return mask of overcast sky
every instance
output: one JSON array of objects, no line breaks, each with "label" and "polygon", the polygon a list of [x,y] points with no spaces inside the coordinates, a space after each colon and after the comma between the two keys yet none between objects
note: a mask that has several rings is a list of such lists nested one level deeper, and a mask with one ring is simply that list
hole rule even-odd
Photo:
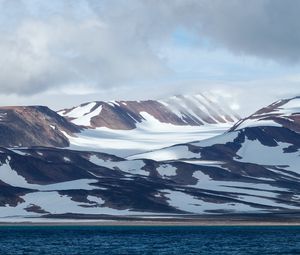
[{"label": "overcast sky", "polygon": [[133,99],[149,99],[163,98],[173,94],[189,94],[206,91],[223,100],[227,100],[232,108],[245,115],[277,99],[300,95],[300,1],[288,0],[133,0],[0,0],[0,101],[0,105],[45,104],[55,109],[62,108],[92,100]]}]

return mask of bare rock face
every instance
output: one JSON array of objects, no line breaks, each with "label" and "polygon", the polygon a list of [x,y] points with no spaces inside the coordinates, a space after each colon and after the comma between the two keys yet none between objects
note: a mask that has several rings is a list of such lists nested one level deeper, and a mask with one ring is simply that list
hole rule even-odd
[{"label": "bare rock face", "polygon": [[161,100],[157,101],[153,100],[139,101],[121,101],[103,102],[99,101],[87,103],[81,105],[70,109],[65,109],[58,112],[61,115],[65,117],[75,124],[90,128],[105,127],[112,129],[119,129],[127,130],[136,128],[139,123],[147,122],[148,121],[147,117],[153,118],[161,123],[165,123],[182,126],[188,125],[191,126],[199,126],[207,124],[229,123],[233,123],[239,120],[239,116],[229,110],[229,108],[218,105],[202,95],[197,95],[193,96],[175,96],[165,100]]},{"label": "bare rock face", "polygon": [[37,146],[41,145],[46,146],[54,146],[61,147],[66,146],[69,144],[68,140],[61,131],[68,133],[70,135],[75,132],[79,132],[80,130],[77,126],[69,122],[55,112],[44,106],[19,106],[15,107],[0,107],[0,145],[6,147],[18,147]]}]

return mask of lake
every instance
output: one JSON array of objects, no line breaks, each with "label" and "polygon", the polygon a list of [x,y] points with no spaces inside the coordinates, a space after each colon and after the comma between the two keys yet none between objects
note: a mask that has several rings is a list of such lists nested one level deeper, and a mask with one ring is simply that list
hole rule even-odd
[{"label": "lake", "polygon": [[278,254],[282,255],[295,254],[300,254],[300,227],[287,226],[283,227],[241,226],[227,227],[215,226],[204,227],[152,226],[97,226],[93,227],[89,226],[45,226],[41,227],[33,226],[27,227],[15,226],[11,227],[3,226],[0,229],[0,254],[26,255],[37,254],[57,255],[64,254],[87,254],[91,255],[98,254],[166,254],[178,254],[182,255],[189,254],[218,255],[238,255],[249,254],[262,255],[266,254],[273,255]]}]

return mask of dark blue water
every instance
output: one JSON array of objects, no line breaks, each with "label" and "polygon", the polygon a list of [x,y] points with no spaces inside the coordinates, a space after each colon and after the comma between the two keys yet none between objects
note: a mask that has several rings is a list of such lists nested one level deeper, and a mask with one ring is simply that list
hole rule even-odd
[{"label": "dark blue water", "polygon": [[40,254],[55,255],[66,254],[70,255],[77,254],[86,254],[90,255],[99,254],[150,254],[178,254],[182,255],[189,254],[218,255],[239,255],[248,254],[263,255],[265,254],[276,255],[300,254],[300,227],[122,227],[110,227],[0,227],[0,254],[10,255]]}]

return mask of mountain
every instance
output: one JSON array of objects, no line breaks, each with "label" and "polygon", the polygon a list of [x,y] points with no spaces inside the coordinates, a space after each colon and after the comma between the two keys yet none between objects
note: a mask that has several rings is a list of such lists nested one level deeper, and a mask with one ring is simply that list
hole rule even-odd
[{"label": "mountain", "polygon": [[173,97],[182,101],[182,113],[178,114],[180,105],[174,106],[174,113],[168,108],[171,104],[151,100],[145,101],[96,102],[87,103],[69,110],[59,111],[59,114],[44,106],[20,106],[0,107],[0,146],[7,147],[27,147],[36,146],[67,147],[72,149],[104,151],[123,156],[171,145],[177,143],[190,141],[196,134],[201,135],[205,138],[213,136],[217,133],[222,132],[232,125],[231,121],[236,120],[234,114],[228,115],[211,102],[210,107],[205,108],[207,112],[202,117],[208,122],[215,123],[203,125],[204,120],[200,121],[200,109],[197,113],[197,107],[204,107],[205,102],[196,104],[187,103],[197,99],[178,99],[187,97]]},{"label": "mountain", "polygon": [[[205,154],[199,152],[202,151],[208,151],[214,149],[215,153],[211,157],[227,158],[229,156],[234,159],[242,160],[243,155],[237,155],[238,151],[249,157],[253,154],[253,158],[266,158],[271,157],[275,163],[274,152],[280,147],[284,147],[281,156],[292,155],[288,153],[296,153],[300,145],[299,141],[300,109],[300,96],[295,98],[282,100],[274,103],[239,121],[225,133],[210,139],[182,144],[142,154],[138,154],[128,158],[149,158],[157,160],[169,160],[185,158],[185,154],[188,154],[193,151],[199,150],[197,157],[207,157],[204,159],[211,159]],[[271,151],[264,154],[263,149]],[[247,153],[252,148],[253,152]],[[258,154],[254,150],[257,149]]]},{"label": "mountain", "polygon": [[234,113],[225,105],[220,106],[203,95],[202,94],[191,96],[174,96],[165,100],[129,101],[95,102],[89,102],[73,108],[57,111],[60,115],[66,118],[73,123],[82,127],[82,131],[74,136],[66,135],[70,141],[71,149],[84,150],[104,151],[110,153],[123,157],[136,153],[143,152],[193,140],[197,137],[200,139],[208,138],[224,132],[231,127],[239,119],[238,115]]},{"label": "mountain", "polygon": [[299,124],[299,114],[300,98],[295,98],[275,103],[242,120],[227,132],[212,138],[200,141],[185,143],[124,158],[113,155],[97,152],[41,147],[7,149],[0,147],[0,213],[1,221],[19,220],[54,219],[58,218],[69,219],[127,219],[131,217],[142,219],[188,217],[228,215],[266,215],[280,213],[291,215],[299,214],[300,202],[300,159],[299,155],[300,143],[300,134],[296,128]]},{"label": "mountain", "polygon": [[69,140],[62,132],[71,135],[76,132],[80,132],[80,128],[66,120],[55,112],[44,106],[14,106],[10,107],[0,107],[0,146],[7,147],[17,147],[40,146],[48,146],[63,147],[69,145]]},{"label": "mountain", "polygon": [[151,116],[161,123],[165,123],[180,126],[199,126],[207,124],[230,123],[236,122],[239,118],[238,114],[233,113],[226,107],[227,112],[220,106],[213,102],[205,96],[201,94],[192,96],[188,95],[182,96],[174,96],[165,100],[127,101],[117,101],[105,102],[99,101],[86,103],[76,107],[59,111],[58,113],[65,117],[75,124],[90,128],[105,127],[112,129],[124,130],[128,129],[128,130],[136,128],[138,124],[147,121],[147,116]]},{"label": "mountain", "polygon": [[300,196],[300,155],[299,151],[300,147],[300,136],[299,131],[300,117],[300,98],[296,97],[291,99],[282,100],[260,110],[247,118],[243,119],[227,132],[213,138],[201,141],[182,144],[128,157],[128,159],[150,159],[159,162],[177,163],[182,162],[192,164],[198,167],[200,171],[195,177],[199,176],[198,187],[204,189],[208,192],[222,191],[224,197],[229,197],[233,195],[238,199],[242,199],[248,202],[252,202],[295,210],[299,209]]}]

